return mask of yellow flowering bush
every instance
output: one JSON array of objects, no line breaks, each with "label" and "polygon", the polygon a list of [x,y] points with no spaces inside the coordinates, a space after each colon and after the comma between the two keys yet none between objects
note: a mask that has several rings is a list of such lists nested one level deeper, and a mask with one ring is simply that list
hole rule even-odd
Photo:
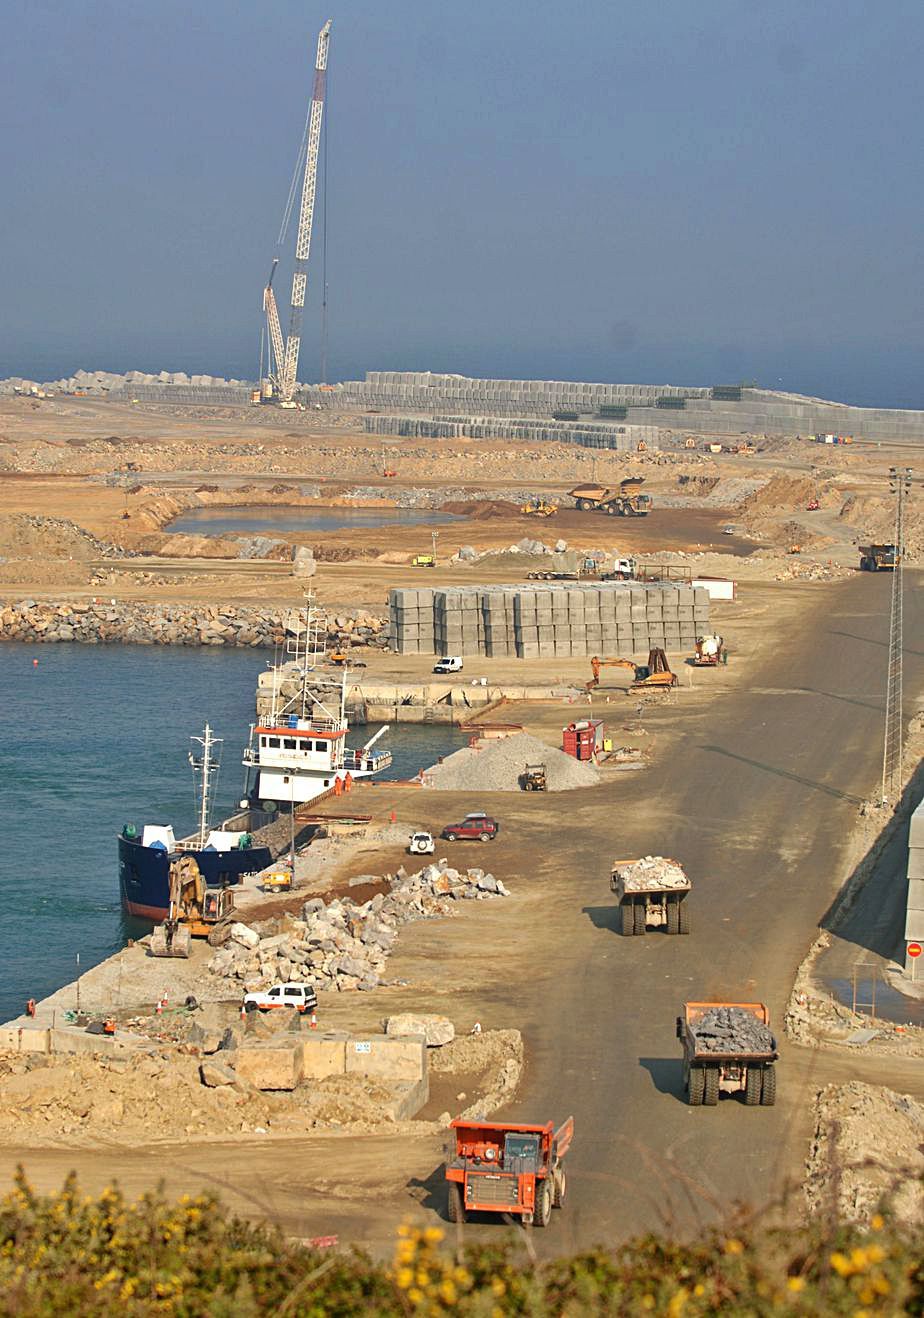
[{"label": "yellow flowering bush", "polygon": [[[878,1213],[862,1228],[816,1222],[790,1227],[739,1217],[722,1229],[685,1243],[651,1234],[615,1247],[540,1260],[520,1227],[497,1226],[457,1234],[438,1225],[400,1225],[391,1259],[384,1265],[355,1250],[316,1251],[287,1241],[271,1228],[253,1226],[227,1215],[214,1197],[185,1195],[174,1204],[153,1193],[129,1203],[115,1186],[94,1198],[81,1195],[72,1176],[57,1194],[36,1195],[20,1172],[12,1191],[0,1200],[0,1314],[24,1318],[69,1315],[206,1315],[210,1318],[340,1318],[422,1318],[452,1314],[465,1318],[582,1318],[587,1314],[697,1318],[718,1314],[732,1318],[872,1318],[924,1314],[924,1224],[903,1232]],[[555,1232],[533,1238],[554,1251]]]}]

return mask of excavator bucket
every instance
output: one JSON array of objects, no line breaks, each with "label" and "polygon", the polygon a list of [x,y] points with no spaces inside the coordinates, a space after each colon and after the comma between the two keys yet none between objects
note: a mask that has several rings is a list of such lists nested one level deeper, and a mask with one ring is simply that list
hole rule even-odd
[{"label": "excavator bucket", "polygon": [[557,1149],[559,1159],[562,1159],[569,1150],[573,1137],[574,1131],[574,1119],[571,1115],[558,1129],[554,1135],[554,1139]]},{"label": "excavator bucket", "polygon": [[187,959],[189,955],[190,945],[190,931],[187,925],[165,922],[154,929],[151,939],[150,949],[153,956],[158,957],[167,957]]}]

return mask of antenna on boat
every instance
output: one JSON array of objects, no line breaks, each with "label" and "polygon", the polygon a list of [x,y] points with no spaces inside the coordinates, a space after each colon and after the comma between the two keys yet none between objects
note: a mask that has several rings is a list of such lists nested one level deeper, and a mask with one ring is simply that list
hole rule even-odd
[{"label": "antenna on boat", "polygon": [[210,725],[206,722],[203,737],[190,737],[191,741],[202,746],[202,753],[198,758],[194,752],[189,752],[189,761],[195,777],[201,773],[201,782],[199,796],[199,830],[198,849],[204,849],[209,830],[213,791],[220,768],[220,751],[223,739],[214,737]]}]

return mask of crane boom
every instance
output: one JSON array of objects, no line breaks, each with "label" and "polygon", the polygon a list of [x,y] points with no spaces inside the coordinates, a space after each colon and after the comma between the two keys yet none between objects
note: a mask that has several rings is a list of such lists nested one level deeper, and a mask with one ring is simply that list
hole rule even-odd
[{"label": "crane boom", "polygon": [[274,258],[268,282],[264,291],[264,308],[266,315],[275,366],[275,371],[271,370],[270,374],[275,376],[276,385],[278,390],[285,357],[285,352],[275,296],[272,287],[273,278],[279,258]]},{"label": "crane boom", "polygon": [[318,38],[314,81],[307,139],[305,165],[292,285],[290,325],[281,371],[280,392],[282,404],[291,406],[295,390],[303,313],[307,286],[307,276],[315,201],[319,150],[326,86],[326,75],[331,19],[321,29]]}]

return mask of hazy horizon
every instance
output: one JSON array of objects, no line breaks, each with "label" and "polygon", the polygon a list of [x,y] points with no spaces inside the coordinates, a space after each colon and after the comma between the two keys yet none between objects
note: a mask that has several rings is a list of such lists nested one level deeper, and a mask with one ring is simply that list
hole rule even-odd
[{"label": "hazy horizon", "polygon": [[[386,10],[372,0],[305,4],[273,0],[255,8],[202,0],[193,14],[177,0],[149,8],[110,0],[13,0],[8,26],[17,36],[0,51],[0,108],[3,112],[4,241],[0,250],[0,377],[56,378],[78,369],[177,370],[254,379],[259,360],[261,300],[310,93],[316,31],[331,16],[327,211],[331,380],[359,378],[369,369],[430,370],[477,376],[700,385],[755,379],[760,385],[870,406],[924,407],[922,282],[917,219],[924,191],[915,132],[924,11],[905,0],[874,9],[857,0],[755,9],[715,0],[694,11],[676,0],[619,7],[591,0],[575,16],[516,0],[500,8],[475,0],[462,12],[404,0]],[[314,236],[300,379],[319,379],[322,204]],[[275,283],[285,330],[293,232]]]}]

